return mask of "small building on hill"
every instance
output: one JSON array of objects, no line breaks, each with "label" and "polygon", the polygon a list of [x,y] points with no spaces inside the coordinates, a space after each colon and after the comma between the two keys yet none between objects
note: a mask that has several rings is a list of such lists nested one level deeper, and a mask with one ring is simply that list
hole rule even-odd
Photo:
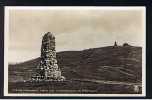
[{"label": "small building on hill", "polygon": [[123,46],[124,47],[126,47],[131,46],[127,43],[124,43]]}]

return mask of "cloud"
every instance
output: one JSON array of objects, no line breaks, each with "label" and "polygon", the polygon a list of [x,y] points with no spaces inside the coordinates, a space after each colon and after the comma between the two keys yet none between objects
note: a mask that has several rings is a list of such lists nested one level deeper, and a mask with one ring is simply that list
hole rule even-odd
[{"label": "cloud", "polygon": [[[108,45],[113,45],[114,41],[116,40],[121,44],[126,41],[132,44],[133,45],[137,45],[141,46],[143,45],[144,37],[144,25],[143,21],[144,15],[143,10],[139,9],[129,10],[116,9],[118,10],[95,9],[91,10],[83,9],[76,10],[68,9],[60,9],[56,10],[52,9],[48,10],[23,10],[25,9],[20,10],[14,9],[9,11],[9,36],[10,40],[9,45],[9,51],[12,51],[10,55],[12,55],[16,54],[16,52],[20,51],[15,59],[18,59],[22,57],[24,59],[29,59],[34,56],[39,56],[40,52],[41,40],[44,33],[50,31],[54,33],[55,32],[57,48],[56,46],[57,51],[70,50],[80,50],[88,48],[100,47]],[[32,56],[25,57],[25,51],[27,55],[28,53]],[[22,49],[24,52],[24,54],[21,53]],[[30,54],[32,52],[34,52],[34,55]],[[12,58],[14,57],[9,57]]]}]

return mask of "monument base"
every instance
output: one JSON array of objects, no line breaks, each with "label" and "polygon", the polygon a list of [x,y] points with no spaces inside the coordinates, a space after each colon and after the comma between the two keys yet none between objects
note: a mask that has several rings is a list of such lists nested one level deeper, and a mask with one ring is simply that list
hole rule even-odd
[{"label": "monument base", "polygon": [[31,80],[34,81],[65,81],[65,77],[63,76],[57,77],[59,78],[50,77],[38,76],[33,76]]}]

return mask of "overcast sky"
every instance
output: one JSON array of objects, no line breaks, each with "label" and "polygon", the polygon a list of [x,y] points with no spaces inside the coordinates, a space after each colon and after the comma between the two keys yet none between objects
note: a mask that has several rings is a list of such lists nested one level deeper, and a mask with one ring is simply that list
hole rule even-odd
[{"label": "overcast sky", "polygon": [[35,58],[40,56],[40,49],[42,36],[48,31],[53,32],[56,38],[56,50],[59,51],[76,50],[80,50],[99,47],[109,46],[113,45],[115,40],[121,45],[125,42],[127,42],[132,45],[137,46],[143,46],[145,30],[144,25],[144,14],[142,9],[121,9],[123,8],[117,9],[112,8],[110,9],[103,9],[100,7],[93,9],[80,8],[82,9],[77,8],[63,9],[64,8],[58,9],[47,9],[49,10],[43,9],[12,9],[8,10],[9,12],[8,22],[9,26],[8,30],[9,40],[9,44],[8,57],[9,62],[21,62]]}]

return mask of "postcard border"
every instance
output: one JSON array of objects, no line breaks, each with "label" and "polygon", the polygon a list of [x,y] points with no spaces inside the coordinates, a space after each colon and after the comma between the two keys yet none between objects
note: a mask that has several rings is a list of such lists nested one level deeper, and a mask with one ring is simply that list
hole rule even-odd
[{"label": "postcard border", "polygon": [[[67,96],[71,97],[76,96],[81,97],[81,96],[85,97],[83,96],[92,97],[127,97],[125,96],[130,97],[145,97],[146,95],[146,79],[145,81],[146,77],[146,44],[145,42],[142,50],[142,89],[143,93],[141,94],[69,94],[71,95],[67,94],[34,94],[34,96]],[[4,30],[4,80],[5,78],[4,85],[4,96],[32,96],[33,98],[33,94],[8,94],[8,91],[5,90],[8,90],[8,59],[7,61],[8,53],[8,44],[9,38],[7,32],[8,34],[8,29],[9,25],[5,23],[9,23],[8,19],[9,16],[7,11],[10,9],[19,9],[21,8],[19,7],[24,7],[20,9],[30,9],[32,7],[28,7],[28,8],[24,6],[17,7],[13,6],[14,7],[10,6],[6,6],[5,9],[5,17],[4,21],[5,19],[4,27],[5,25]],[[124,8],[127,8],[129,7],[129,9],[132,8],[138,8],[138,7],[142,9],[144,14],[144,18],[143,20],[145,25],[144,26],[145,40],[144,40],[146,43],[146,7],[142,6],[141,6],[128,6]],[[68,7],[68,8],[60,6],[52,7],[37,6],[37,7],[32,8],[35,9],[39,8],[43,9],[42,7],[46,8],[45,9],[55,8],[59,9],[57,8],[62,8],[62,9],[64,8],[69,9],[69,6]],[[92,8],[90,6],[88,7],[89,9],[94,9],[94,6],[92,6]],[[105,7],[97,7],[100,8],[104,8],[108,7],[108,8],[112,6],[107,6]],[[84,8],[84,7],[81,6],[80,9]],[[85,7],[86,9],[87,7],[86,5]],[[70,6],[71,7],[73,8],[73,6]],[[124,6],[122,7],[123,9],[124,7]],[[120,10],[120,5],[119,8]],[[116,8],[118,7],[113,7]],[[78,5],[77,7],[79,7]]]}]

